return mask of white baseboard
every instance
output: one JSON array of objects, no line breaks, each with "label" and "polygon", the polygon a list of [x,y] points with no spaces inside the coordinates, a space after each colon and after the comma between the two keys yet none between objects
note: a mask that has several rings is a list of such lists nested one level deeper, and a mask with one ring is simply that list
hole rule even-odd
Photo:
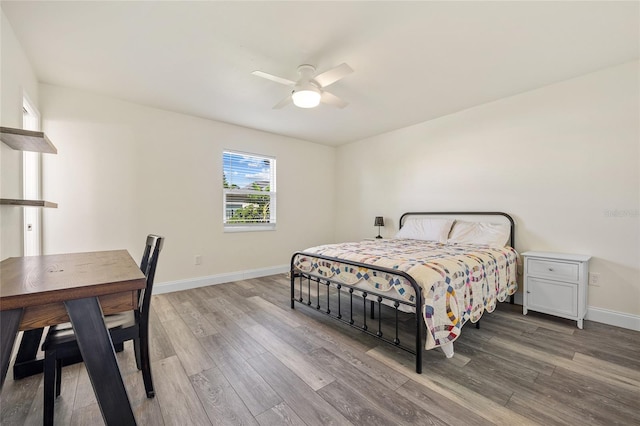
[{"label": "white baseboard", "polygon": [[[640,316],[613,311],[601,308],[598,308],[589,306],[584,320],[588,320],[605,324],[619,327],[637,331],[640,331]],[[515,304],[523,305],[523,296],[520,292],[515,294]]]},{"label": "white baseboard", "polygon": [[620,327],[636,331],[640,331],[640,316],[613,311],[601,308],[592,307],[588,307],[585,319],[606,324]]},{"label": "white baseboard", "polygon": [[[160,294],[206,286],[219,284],[255,278],[289,272],[290,265],[281,265],[279,266],[235,272],[168,282],[160,283],[155,284],[153,294]],[[613,311],[601,308],[592,307],[588,307],[585,319],[637,331],[640,331],[640,316]],[[523,298],[522,293],[516,293],[514,303],[523,305]]]},{"label": "white baseboard", "polygon": [[231,282],[255,278],[289,272],[290,265],[279,266],[228,273],[188,279],[154,284],[153,294],[161,294],[194,288]]}]

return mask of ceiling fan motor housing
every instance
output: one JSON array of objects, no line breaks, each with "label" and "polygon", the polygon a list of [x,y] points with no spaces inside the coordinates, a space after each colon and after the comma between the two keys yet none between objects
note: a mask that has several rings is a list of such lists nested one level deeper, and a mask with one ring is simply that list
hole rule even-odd
[{"label": "ceiling fan motor housing", "polygon": [[315,73],[316,69],[313,65],[305,64],[301,64],[303,65],[298,66],[297,70],[300,76],[304,78],[311,79]]}]

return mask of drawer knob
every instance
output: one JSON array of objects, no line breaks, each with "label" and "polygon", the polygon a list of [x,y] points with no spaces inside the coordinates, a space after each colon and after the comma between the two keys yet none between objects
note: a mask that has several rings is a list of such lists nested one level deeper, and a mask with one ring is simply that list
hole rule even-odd
[{"label": "drawer knob", "polygon": [[552,268],[548,268],[549,271],[552,272],[555,270]]}]

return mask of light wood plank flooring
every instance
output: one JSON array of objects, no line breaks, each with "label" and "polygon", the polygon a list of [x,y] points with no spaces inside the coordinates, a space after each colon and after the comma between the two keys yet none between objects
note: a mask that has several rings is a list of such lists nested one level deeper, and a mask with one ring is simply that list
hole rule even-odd
[{"label": "light wood plank flooring", "polygon": [[[467,326],[455,345],[456,356],[447,360],[440,350],[424,352],[424,374],[416,375],[411,356],[304,307],[289,308],[288,278],[278,275],[154,296],[152,303],[152,366],[157,397],[146,399],[141,375],[136,368],[131,344],[117,356],[139,425],[393,425],[397,424],[426,425],[504,424],[625,425],[640,424],[640,333],[587,321],[584,330],[577,329],[574,322],[534,313],[523,317],[520,306],[501,304],[496,312],[484,316],[480,330]],[[103,423],[83,364],[63,368],[62,395],[56,401],[56,425],[98,425]],[[42,420],[42,375],[13,382],[10,372],[1,395],[1,425],[39,425]]]}]

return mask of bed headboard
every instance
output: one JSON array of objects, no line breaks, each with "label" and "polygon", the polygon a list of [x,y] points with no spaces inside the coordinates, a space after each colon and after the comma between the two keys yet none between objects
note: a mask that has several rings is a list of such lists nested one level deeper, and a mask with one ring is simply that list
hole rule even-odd
[{"label": "bed headboard", "polygon": [[458,219],[475,222],[508,223],[510,227],[509,245],[515,249],[515,223],[513,219],[509,214],[502,212],[406,212],[401,215],[399,223],[399,227],[402,228],[405,220],[410,216],[427,216],[439,218]]}]

